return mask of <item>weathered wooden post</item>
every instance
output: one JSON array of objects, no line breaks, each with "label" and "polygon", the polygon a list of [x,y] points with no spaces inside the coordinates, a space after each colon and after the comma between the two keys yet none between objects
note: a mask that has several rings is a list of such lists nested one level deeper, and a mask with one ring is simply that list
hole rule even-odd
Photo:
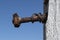
[{"label": "weathered wooden post", "polygon": [[46,31],[45,29],[46,33],[46,40],[60,40],[60,0],[49,0],[49,8],[48,13],[48,17],[45,27],[46,25]]}]

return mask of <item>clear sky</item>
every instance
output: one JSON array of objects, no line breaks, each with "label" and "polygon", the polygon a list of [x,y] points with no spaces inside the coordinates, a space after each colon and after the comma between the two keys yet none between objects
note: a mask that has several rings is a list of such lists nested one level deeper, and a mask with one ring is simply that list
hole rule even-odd
[{"label": "clear sky", "polygon": [[20,17],[26,17],[30,16],[34,13],[39,13],[39,12],[43,13],[43,0],[0,0],[0,40],[43,40],[43,24],[38,22],[36,22],[32,24],[31,22],[27,23],[20,24],[22,25],[18,28],[15,28],[13,24],[12,23],[12,16],[16,11]]}]

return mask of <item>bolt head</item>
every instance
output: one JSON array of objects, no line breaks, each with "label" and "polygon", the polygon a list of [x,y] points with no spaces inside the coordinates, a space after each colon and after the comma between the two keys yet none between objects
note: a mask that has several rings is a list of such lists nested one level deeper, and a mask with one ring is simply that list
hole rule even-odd
[{"label": "bolt head", "polygon": [[20,22],[21,18],[18,18],[20,17],[16,14],[14,14],[13,17],[13,21],[14,27],[18,28],[20,26]]}]

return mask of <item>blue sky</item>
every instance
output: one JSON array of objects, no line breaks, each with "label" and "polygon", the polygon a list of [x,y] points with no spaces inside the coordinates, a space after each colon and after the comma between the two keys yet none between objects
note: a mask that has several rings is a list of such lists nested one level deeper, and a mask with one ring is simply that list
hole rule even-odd
[{"label": "blue sky", "polygon": [[20,24],[22,25],[18,28],[15,28],[13,24],[12,23],[12,16],[16,11],[20,17],[26,17],[30,16],[34,13],[39,13],[39,12],[43,13],[43,0],[0,0],[0,40],[43,40],[43,24],[38,22],[36,22],[32,24],[31,22],[27,23]]}]

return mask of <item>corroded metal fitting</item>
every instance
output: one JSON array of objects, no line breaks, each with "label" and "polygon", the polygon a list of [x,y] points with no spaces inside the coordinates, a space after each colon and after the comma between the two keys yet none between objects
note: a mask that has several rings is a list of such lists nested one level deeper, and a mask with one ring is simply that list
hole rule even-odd
[{"label": "corroded metal fitting", "polygon": [[13,14],[13,18],[12,23],[13,23],[15,27],[19,27],[21,23],[32,22],[33,23],[37,21],[41,22],[45,24],[47,20],[48,14],[48,5],[49,7],[48,3],[49,5],[49,0],[44,0],[44,6],[43,10],[44,8],[44,13],[43,14],[39,13],[39,14],[34,13],[31,17],[28,17],[20,18],[17,13]]},{"label": "corroded metal fitting", "polygon": [[15,27],[18,27],[22,24],[20,23],[32,22],[33,23],[37,21],[44,23],[46,23],[47,17],[47,13],[41,14],[42,13],[37,14],[34,14],[30,17],[20,18],[17,14],[16,12],[14,15],[13,13],[13,20],[12,21]]}]

